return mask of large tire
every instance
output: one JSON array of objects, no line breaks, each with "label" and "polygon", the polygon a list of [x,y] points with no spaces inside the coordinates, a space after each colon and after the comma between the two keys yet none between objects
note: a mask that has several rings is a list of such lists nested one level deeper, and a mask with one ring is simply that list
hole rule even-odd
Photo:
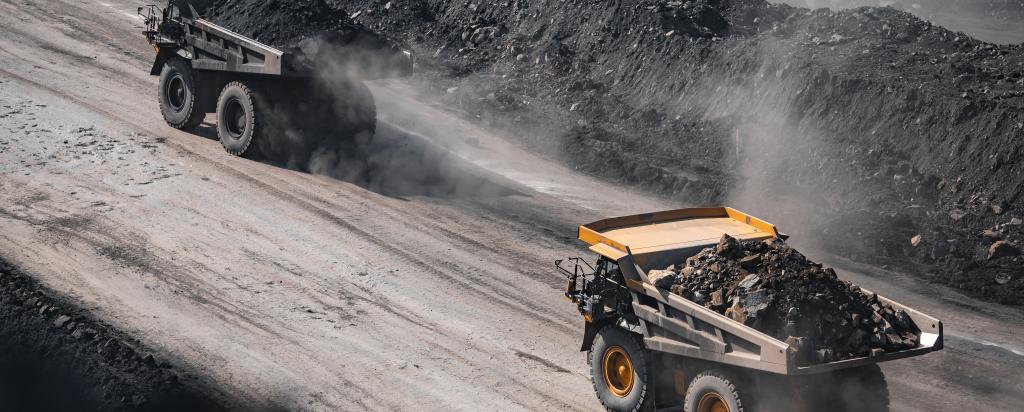
[{"label": "large tire", "polygon": [[607,325],[597,333],[587,357],[591,365],[592,384],[599,400],[608,411],[621,412],[629,412],[653,410],[653,399],[650,383],[651,374],[646,351],[637,335],[626,331],[614,325]]},{"label": "large tire", "polygon": [[726,375],[716,371],[707,371],[696,376],[689,385],[684,401],[684,412],[744,412],[744,405],[734,383]]},{"label": "large tire", "polygon": [[189,63],[182,58],[175,56],[168,60],[163,66],[159,83],[159,99],[161,111],[167,124],[177,129],[189,131],[195,129],[205,119],[205,111],[200,108],[200,104],[197,94],[195,75]]},{"label": "large tire", "polygon": [[257,147],[254,143],[260,140],[266,121],[261,101],[256,92],[241,82],[235,81],[227,84],[221,92],[217,105],[217,124],[218,136],[223,146],[228,153],[238,156],[245,156],[250,157],[254,155]]}]

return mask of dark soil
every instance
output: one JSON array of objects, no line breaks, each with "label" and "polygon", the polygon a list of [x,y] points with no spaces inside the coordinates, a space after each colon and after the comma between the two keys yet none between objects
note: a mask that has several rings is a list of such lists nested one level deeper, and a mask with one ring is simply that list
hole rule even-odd
[{"label": "dark soil", "polygon": [[796,250],[777,239],[741,242],[725,234],[716,247],[708,248],[687,260],[684,267],[673,266],[664,270],[651,271],[649,277],[654,284],[783,341],[789,344],[798,362],[805,365],[878,355],[914,348],[919,344],[919,331],[906,313],[878,300],[877,294],[863,292],[859,287],[837,277],[834,271],[809,260]]},{"label": "dark soil", "polygon": [[191,378],[182,375],[166,361],[157,357],[143,345],[90,316],[4,261],[0,259],[0,405],[0,409],[11,411],[216,411],[225,409],[204,391],[199,390]]},{"label": "dark soil", "polygon": [[860,8],[842,11],[810,10],[752,0],[703,0],[450,2],[437,0],[334,0],[371,29],[406,40],[416,48],[423,81],[473,118],[507,130],[525,146],[590,173],[694,205],[730,204],[775,222],[802,241],[859,261],[896,267],[992,301],[1024,305],[1024,260],[1015,253],[990,258],[990,244],[1003,239],[1019,251],[1024,233],[1014,219],[1024,215],[1024,45],[991,45],[890,8]]}]

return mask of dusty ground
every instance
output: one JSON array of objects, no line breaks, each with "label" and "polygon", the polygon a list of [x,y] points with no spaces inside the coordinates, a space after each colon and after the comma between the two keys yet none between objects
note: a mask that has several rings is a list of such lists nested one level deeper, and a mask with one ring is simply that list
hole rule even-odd
[{"label": "dusty ground", "polygon": [[[131,334],[183,368],[225,389],[216,395],[240,409],[346,410],[483,409],[595,410],[597,406],[578,345],[581,319],[561,296],[562,279],[552,271],[553,259],[584,252],[573,240],[575,224],[599,217],[671,206],[553,165],[461,119],[443,106],[409,99],[416,92],[398,81],[373,84],[381,117],[370,179],[357,182],[301,173],[226,155],[207,124],[198,136],[168,129],[158,115],[154,78],[147,76],[152,53],[139,34],[140,21],[133,16],[137,1],[0,1],[0,254],[109,324]],[[842,276],[944,320],[948,345],[943,352],[885,365],[896,410],[947,411],[970,409],[1012,410],[1024,403],[1024,317],[1019,309],[986,304],[910,277],[820,254],[810,256],[839,267]]]}]

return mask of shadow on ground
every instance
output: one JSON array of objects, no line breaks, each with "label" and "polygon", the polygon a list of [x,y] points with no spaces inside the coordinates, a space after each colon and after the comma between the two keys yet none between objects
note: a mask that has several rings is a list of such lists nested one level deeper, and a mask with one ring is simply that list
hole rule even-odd
[{"label": "shadow on ground", "polygon": [[183,375],[169,363],[156,357],[143,345],[91,316],[51,291],[39,285],[27,275],[0,259],[0,411],[76,411],[99,410],[134,411],[194,411],[201,412],[226,410],[209,394],[222,392],[199,386],[189,377]]},{"label": "shadow on ground", "polygon": [[[390,197],[487,198],[526,194],[527,190],[517,183],[483,169],[468,162],[423,136],[403,130],[382,121],[377,125],[376,132],[370,142],[357,145],[341,143],[350,141],[351,137],[340,131],[336,135],[324,138],[328,143],[312,153],[295,158],[295,153],[287,153],[290,157],[260,155],[254,159],[274,166],[326,176],[357,185],[371,191]],[[211,140],[218,140],[216,126],[212,116],[193,133]]]}]

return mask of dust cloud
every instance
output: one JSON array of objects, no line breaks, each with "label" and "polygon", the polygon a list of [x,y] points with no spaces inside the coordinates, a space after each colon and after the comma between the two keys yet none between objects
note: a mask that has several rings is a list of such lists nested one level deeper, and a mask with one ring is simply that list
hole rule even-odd
[{"label": "dust cloud", "polygon": [[[724,121],[735,126],[730,137],[733,148],[724,161],[733,166],[735,178],[726,197],[725,204],[753,213],[778,225],[799,242],[814,244],[822,232],[820,225],[822,210],[827,210],[835,200],[813,182],[820,174],[829,149],[821,130],[802,120],[801,113],[796,113],[792,103],[807,89],[806,79],[788,74],[791,68],[789,45],[767,39],[760,49],[760,65],[755,73],[742,79],[730,78],[711,78],[692,95],[685,98],[684,104],[694,106],[706,119]],[[841,180],[847,176],[835,176]]]},{"label": "dust cloud", "polygon": [[[374,83],[368,80],[401,77],[408,74],[404,54],[394,50],[382,50],[374,45],[361,45],[361,39],[335,39],[327,37],[310,39],[299,44],[304,56],[309,58],[315,70],[315,78],[308,84],[302,84],[303,93],[288,96],[288,104],[277,105],[272,115],[277,126],[260,148],[267,160],[285,167],[342,180],[388,196],[473,197],[495,197],[521,193],[508,182],[461,159],[446,142],[458,139],[453,131],[430,126],[429,114],[416,112],[427,103],[387,100],[378,100],[367,84]],[[397,110],[412,121],[414,128],[404,128],[386,120]]]}]

